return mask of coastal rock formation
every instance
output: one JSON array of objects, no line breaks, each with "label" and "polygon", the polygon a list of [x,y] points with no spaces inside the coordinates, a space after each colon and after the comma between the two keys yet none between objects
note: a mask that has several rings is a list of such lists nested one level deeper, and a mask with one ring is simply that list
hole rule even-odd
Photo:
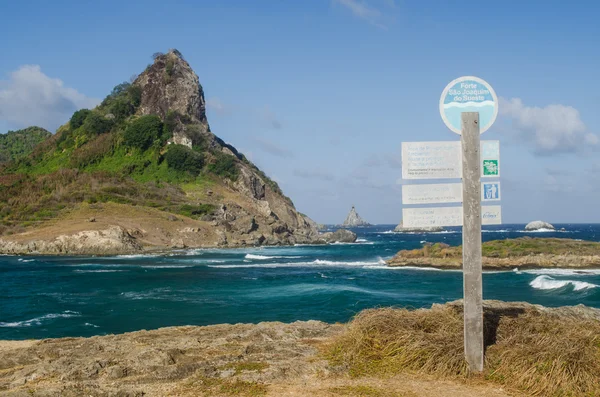
[{"label": "coastal rock formation", "polygon": [[352,206],[352,207],[344,222],[342,226],[345,227],[353,227],[366,226],[370,226],[370,224],[361,218],[357,212],[354,206]]},{"label": "coastal rock formation", "polygon": [[22,255],[36,254],[61,255],[111,255],[136,252],[139,252],[142,248],[138,243],[135,238],[130,235],[128,231],[121,227],[117,226],[112,226],[104,230],[97,230],[83,231],[69,235],[60,235],[51,240],[35,240],[26,242],[8,241],[0,238],[0,252],[7,254]]},{"label": "coastal rock formation", "polygon": [[[0,170],[0,208],[11,208],[7,224],[16,225],[5,234],[0,253],[80,254],[123,253],[138,249],[150,250],[170,248],[233,247],[264,245],[288,245],[318,242],[320,238],[316,223],[298,212],[289,198],[284,195],[279,186],[235,148],[212,133],[207,119],[204,92],[198,77],[189,64],[177,50],[154,54],[154,62],[131,83],[120,84],[96,109],[79,111],[56,134],[41,144],[42,148],[19,167],[9,165]],[[159,209],[175,223],[185,220],[186,227],[199,231],[181,233],[182,226],[163,224],[159,227],[149,226],[138,214],[147,208]],[[128,243],[120,242],[119,238],[108,239],[104,248],[95,242],[108,231],[120,228],[152,230],[143,236],[136,236]],[[122,205],[120,214],[108,215],[102,208],[90,213],[85,205],[98,202]],[[123,168],[99,174],[92,167],[106,157],[116,164],[123,164]],[[40,211],[50,222],[25,222],[36,211]],[[81,223],[80,219],[68,214],[84,212],[87,220],[93,217],[103,221]],[[53,208],[48,208],[47,200],[42,202],[40,197],[52,197]],[[157,171],[166,167],[178,177],[165,176],[167,172]],[[35,172],[27,173],[27,164],[36,164]],[[144,155],[131,156],[133,147]],[[39,195],[29,193],[44,186]],[[156,136],[144,137],[153,130]],[[178,153],[169,160],[169,153]],[[50,174],[38,174],[41,169]],[[162,145],[159,151],[151,148]],[[94,129],[90,134],[85,128]],[[55,161],[49,166],[44,162]]]},{"label": "coastal rock formation", "polygon": [[408,228],[403,226],[403,222],[402,221],[395,227],[394,232],[401,233],[417,233],[436,232],[440,232],[444,230],[442,227],[435,227],[413,228]]},{"label": "coastal rock formation", "polygon": [[[524,237],[524,238],[490,241],[483,243],[482,267],[487,270],[505,270],[543,268],[561,268],[580,269],[585,273],[585,269],[600,268],[600,243],[567,239],[547,238],[536,238]],[[443,269],[462,269],[462,247],[453,247],[443,243],[428,244],[421,249],[411,250],[402,250],[386,262],[391,267],[413,266],[438,268]]]},{"label": "coastal rock formation", "polygon": [[535,221],[528,223],[525,228],[525,230],[529,231],[546,230],[555,230],[555,227],[549,223],[542,221]]},{"label": "coastal rock formation", "polygon": [[334,232],[329,232],[320,234],[321,239],[328,243],[333,243],[337,242],[342,243],[353,243],[357,241],[357,236],[354,232],[344,229],[339,229]]}]

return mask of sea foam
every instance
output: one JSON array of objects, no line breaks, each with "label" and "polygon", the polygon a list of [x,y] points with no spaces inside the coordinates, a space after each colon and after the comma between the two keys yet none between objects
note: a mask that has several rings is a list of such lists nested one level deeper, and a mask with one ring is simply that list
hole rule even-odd
[{"label": "sea foam", "polygon": [[575,291],[585,290],[598,287],[598,285],[581,281],[569,280],[557,280],[549,276],[545,275],[540,275],[531,282],[529,285],[535,289],[546,290],[551,290],[560,289],[571,285]]},{"label": "sea foam", "polygon": [[10,328],[25,327],[29,327],[33,325],[41,325],[45,320],[49,320],[59,318],[80,317],[80,312],[68,311],[68,310],[61,313],[52,313],[48,314],[28,320],[13,322],[0,322],[0,328],[5,327]]}]

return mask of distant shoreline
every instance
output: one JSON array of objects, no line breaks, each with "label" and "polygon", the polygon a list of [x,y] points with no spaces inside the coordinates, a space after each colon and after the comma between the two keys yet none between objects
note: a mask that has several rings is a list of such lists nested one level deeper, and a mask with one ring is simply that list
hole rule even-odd
[{"label": "distant shoreline", "polygon": [[[483,270],[512,270],[516,268],[523,270],[546,268],[553,268],[582,270],[587,269],[600,269],[600,243],[568,239],[548,238],[534,238],[525,237],[516,239],[496,240],[483,243],[483,249],[482,266]],[[451,247],[445,244],[438,243],[423,246],[423,248],[414,250],[401,250],[392,258],[386,262],[391,267],[412,267],[433,268],[445,270],[462,269],[462,247]]]}]

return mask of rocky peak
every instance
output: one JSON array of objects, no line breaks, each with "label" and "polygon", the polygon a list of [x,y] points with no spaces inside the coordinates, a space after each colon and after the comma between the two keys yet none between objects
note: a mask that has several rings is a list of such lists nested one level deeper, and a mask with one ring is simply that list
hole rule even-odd
[{"label": "rocky peak", "polygon": [[206,107],[203,89],[199,82],[199,78],[178,50],[172,49],[165,54],[161,53],[153,54],[154,61],[132,84],[139,86],[142,90],[140,114],[157,114],[164,119],[169,110],[174,111],[188,119],[189,123],[200,124],[206,132],[210,130],[206,116]]},{"label": "rocky peak", "polygon": [[354,206],[353,205],[346,219],[343,224],[344,227],[367,226],[371,225],[370,224],[360,217],[356,210]]}]

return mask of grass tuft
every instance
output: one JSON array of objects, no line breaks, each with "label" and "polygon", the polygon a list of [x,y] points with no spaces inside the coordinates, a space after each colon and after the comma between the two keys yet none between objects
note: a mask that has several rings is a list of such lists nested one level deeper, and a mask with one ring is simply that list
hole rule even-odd
[{"label": "grass tuft", "polygon": [[[487,347],[483,379],[538,396],[600,396],[600,322],[592,320],[565,318],[528,310],[518,314],[502,314],[486,312],[485,320]],[[426,374],[446,378],[468,379],[470,375],[463,357],[463,324],[462,309],[447,306],[424,310],[410,311],[402,309],[373,309],[360,312],[349,325],[347,331],[335,339],[326,349],[326,355],[332,365],[347,368],[352,377],[392,375],[404,372]]]}]

